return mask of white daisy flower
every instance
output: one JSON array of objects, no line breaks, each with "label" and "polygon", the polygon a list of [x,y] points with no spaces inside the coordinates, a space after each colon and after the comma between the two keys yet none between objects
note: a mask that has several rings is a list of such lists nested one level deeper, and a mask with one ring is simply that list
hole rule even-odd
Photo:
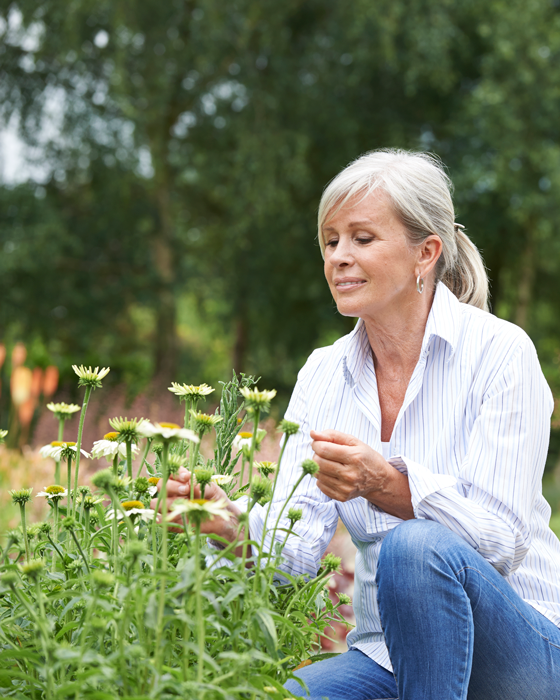
[{"label": "white daisy flower", "polygon": [[[74,460],[77,452],[76,442],[66,442],[54,441],[49,444],[42,447],[39,451],[43,458],[51,458],[58,462],[62,458],[67,459],[69,455]],[[83,456],[89,459],[91,455],[82,449],[80,451]]]},{"label": "white daisy flower", "polygon": [[[112,437],[119,434],[111,432],[105,435],[103,439],[94,442],[91,454],[94,459],[99,459],[104,456],[110,464],[117,454],[123,458],[126,458],[126,443],[123,442],[119,443]],[[139,449],[133,442],[131,446],[133,455],[137,453]]]},{"label": "white daisy flower", "polygon": [[184,384],[180,384],[176,382],[172,382],[172,386],[168,388],[169,391],[180,397],[195,397],[199,399],[215,391],[216,390],[206,384],[202,384],[198,386]]},{"label": "white daisy flower", "polygon": [[54,413],[56,418],[66,420],[72,416],[75,413],[81,410],[81,406],[74,404],[67,404],[63,402],[59,403],[54,403],[52,402],[47,404],[47,408]]},{"label": "white daisy flower", "polygon": [[276,395],[276,390],[264,390],[260,391],[255,388],[251,389],[247,387],[244,387],[239,390],[246,402],[248,407],[253,410],[257,409],[265,411],[268,411],[270,406],[270,402]]},{"label": "white daisy flower", "polygon": [[[233,445],[238,451],[241,450],[245,451],[248,455],[252,443],[253,437],[253,432],[246,432],[244,431],[237,434],[233,441]],[[256,436],[256,448],[258,449],[262,441],[266,435],[266,431],[262,429],[258,429]]]},{"label": "white daisy flower", "polygon": [[193,519],[208,520],[213,520],[216,516],[224,519],[227,521],[233,516],[227,507],[227,501],[224,499],[216,500],[196,499],[189,500],[183,499],[176,499],[173,503],[172,509],[167,516],[167,520],[173,520],[178,516],[184,514]]},{"label": "white daisy flower", "polygon": [[213,482],[220,486],[223,485],[230,483],[233,479],[233,475],[226,475],[214,474],[216,475],[212,475],[211,480]]},{"label": "white daisy flower", "polygon": [[106,377],[110,371],[110,367],[100,369],[97,366],[94,370],[90,367],[72,365],[72,368],[79,378],[78,386],[89,386],[93,388],[101,388],[102,386],[101,380]]},{"label": "white daisy flower", "polygon": [[45,487],[43,491],[38,493],[35,497],[43,497],[49,500],[59,500],[63,498],[67,497],[68,493],[67,489],[59,485],[50,485],[52,486]]},{"label": "white daisy flower", "polygon": [[157,441],[163,442],[167,441],[174,442],[185,439],[193,442],[198,443],[199,439],[194,432],[188,429],[182,428],[178,424],[165,422],[152,424],[146,421],[138,427],[138,431],[143,437],[152,438]]},{"label": "white daisy flower", "polygon": [[[153,519],[156,514],[154,510],[145,508],[144,504],[139,501],[127,501],[120,504],[125,512],[126,516],[131,517],[137,516],[143,521],[147,522]],[[115,516],[115,510],[112,508],[105,513],[106,520],[112,520]],[[117,509],[117,518],[122,518],[122,512]]]},{"label": "white daisy flower", "polygon": [[161,478],[157,477],[149,477],[148,481],[149,481],[150,485],[148,489],[148,494],[153,498],[156,494],[157,496],[158,490],[157,485]]}]

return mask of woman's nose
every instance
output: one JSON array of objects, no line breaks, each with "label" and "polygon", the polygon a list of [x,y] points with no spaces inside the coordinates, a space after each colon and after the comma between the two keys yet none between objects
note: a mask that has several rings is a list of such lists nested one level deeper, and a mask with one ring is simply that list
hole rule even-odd
[{"label": "woman's nose", "polygon": [[351,248],[350,243],[342,239],[338,241],[336,248],[333,251],[330,257],[330,261],[333,266],[340,267],[346,266],[350,264],[352,259],[351,252]]}]

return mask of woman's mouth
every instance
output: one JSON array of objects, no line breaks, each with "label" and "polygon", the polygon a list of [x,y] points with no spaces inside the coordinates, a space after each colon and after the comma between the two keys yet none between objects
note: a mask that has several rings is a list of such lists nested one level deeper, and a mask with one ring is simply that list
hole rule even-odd
[{"label": "woman's mouth", "polygon": [[335,288],[340,292],[347,292],[352,291],[357,288],[362,286],[366,283],[365,280],[356,278],[352,279],[347,278],[345,279],[335,281]]}]

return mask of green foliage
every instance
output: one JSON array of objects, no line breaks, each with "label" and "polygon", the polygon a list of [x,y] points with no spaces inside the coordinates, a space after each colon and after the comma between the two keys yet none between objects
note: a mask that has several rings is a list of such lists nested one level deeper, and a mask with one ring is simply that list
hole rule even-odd
[{"label": "green foliage", "polygon": [[[458,217],[482,251],[490,271],[493,312],[524,327],[534,340],[554,393],[560,392],[558,298],[560,152],[559,103],[560,7],[557,0],[469,2],[424,0],[339,3],[256,0],[173,2],[106,0],[75,0],[69,10],[67,0],[19,0],[0,13],[7,23],[0,46],[4,77],[0,86],[0,119],[19,118],[20,135],[39,154],[47,174],[46,182],[0,187],[0,318],[7,340],[24,339],[40,355],[63,365],[78,353],[93,365],[105,360],[136,392],[155,374],[220,377],[230,364],[247,373],[259,367],[267,384],[277,386],[283,403],[306,356],[316,346],[329,343],[352,328],[352,320],[337,316],[324,281],[315,230],[316,209],[322,188],[347,162],[368,149],[387,146],[432,150],[443,158],[456,185]],[[42,128],[56,104],[57,128]]]},{"label": "green foliage", "polygon": [[[319,649],[319,641],[333,621],[344,621],[328,595],[328,579],[341,561],[328,554],[316,578],[295,577],[280,571],[281,542],[272,554],[263,548],[265,532],[278,529],[278,522],[265,524],[260,543],[240,534],[241,517],[237,540],[231,543],[216,535],[211,542],[201,532],[201,523],[226,512],[218,500],[183,502],[191,522],[164,526],[167,508],[160,492],[163,519],[158,521],[144,501],[150,482],[141,475],[132,482],[115,474],[115,468],[98,471],[91,480],[97,494],[82,486],[77,508],[53,502],[49,522],[28,527],[29,545],[16,532],[8,533],[0,570],[0,685],[3,697],[38,699],[153,698],[197,697],[211,700],[276,697],[292,669]],[[221,431],[217,455],[225,455],[193,471],[213,475],[213,465],[231,471],[231,446],[238,429],[237,417],[243,408],[241,388],[253,386],[251,378],[234,376],[222,389],[223,419],[214,426]],[[181,456],[193,467],[201,458],[196,445],[185,450],[164,440],[155,463],[163,484],[167,483],[170,456]],[[275,484],[262,476],[251,484],[250,504],[271,492]],[[83,508],[84,497],[94,500],[91,508]],[[249,460],[248,469],[252,473],[252,456],[242,455],[241,460]]]}]

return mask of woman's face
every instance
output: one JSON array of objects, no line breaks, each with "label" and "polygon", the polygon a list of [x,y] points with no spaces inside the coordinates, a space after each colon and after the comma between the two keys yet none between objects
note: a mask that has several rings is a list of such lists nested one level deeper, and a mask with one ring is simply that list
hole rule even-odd
[{"label": "woman's face", "polygon": [[409,245],[406,230],[393,211],[388,196],[379,190],[361,201],[359,197],[352,198],[331,218],[326,220],[322,230],[325,246],[325,274],[339,311],[342,315],[362,318],[381,319],[389,313],[398,313],[413,301],[416,293],[416,271],[418,264],[418,250]]}]

